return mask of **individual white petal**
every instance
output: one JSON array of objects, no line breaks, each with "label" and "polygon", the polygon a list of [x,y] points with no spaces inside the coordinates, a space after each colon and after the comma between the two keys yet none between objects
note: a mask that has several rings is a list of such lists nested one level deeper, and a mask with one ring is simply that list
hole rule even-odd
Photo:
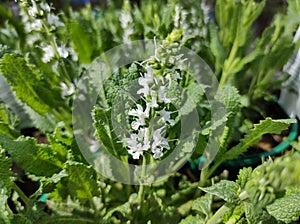
[{"label": "individual white petal", "polygon": [[163,152],[159,150],[158,150],[154,152],[153,157],[155,159],[157,159],[163,156]]},{"label": "individual white petal", "polygon": [[138,129],[141,125],[142,124],[138,121],[134,121],[131,123],[131,128],[132,126],[133,130],[138,130]]}]

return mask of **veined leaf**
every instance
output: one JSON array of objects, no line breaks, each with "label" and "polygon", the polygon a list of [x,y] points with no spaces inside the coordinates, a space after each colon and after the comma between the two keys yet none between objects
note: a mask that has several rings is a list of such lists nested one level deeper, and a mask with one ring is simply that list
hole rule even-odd
[{"label": "veined leaf", "polygon": [[286,223],[290,223],[293,221],[297,221],[300,215],[300,192],[293,192],[281,198],[276,200],[275,201],[275,202],[270,205],[267,206],[267,211],[274,217],[278,220],[283,222]]},{"label": "veined leaf", "polygon": [[127,154],[128,153],[124,150],[125,151],[120,150],[123,148],[121,144],[119,142],[118,144],[118,139],[116,135],[114,134],[113,129],[111,122],[110,115],[111,117],[111,110],[106,110],[98,107],[93,110],[93,116],[94,124],[96,128],[98,136],[105,148],[116,156]]},{"label": "veined leaf", "polygon": [[99,187],[97,183],[97,176],[95,170],[90,166],[81,163],[69,161],[66,165],[65,169],[68,176],[62,178],[58,185],[56,191],[50,195],[59,200],[65,200],[69,195],[72,198],[78,199],[83,205],[87,202],[91,202],[95,196],[99,196],[100,194]]},{"label": "veined leaf", "polygon": [[260,140],[262,135],[269,133],[274,134],[280,134],[281,132],[282,131],[287,129],[290,125],[290,124],[295,122],[295,120],[293,119],[285,119],[273,120],[270,118],[265,118],[267,119],[262,121],[258,124],[254,125],[254,128],[250,130],[250,132],[242,139],[240,143],[232,148],[228,151],[227,151],[223,157],[224,160],[228,159],[232,159],[236,157],[244,152],[251,146],[256,143]]},{"label": "veined leaf", "polygon": [[50,109],[47,104],[45,104],[35,90],[35,87],[39,85],[39,77],[27,64],[24,58],[21,58],[13,54],[5,54],[0,62],[0,68],[2,75],[6,78],[7,82],[11,84],[12,89],[16,92],[17,97],[23,102],[30,106],[37,112],[43,115],[45,115]]},{"label": "veined leaf", "polygon": [[192,206],[192,210],[194,210],[200,213],[200,214],[204,214],[207,218],[209,216],[211,212],[211,208],[213,200],[212,194],[207,194],[203,196],[194,200]]},{"label": "veined leaf", "polygon": [[236,183],[240,185],[239,186],[243,189],[248,181],[250,180],[252,173],[252,168],[250,167],[246,167],[248,168],[244,168],[239,171],[238,179],[237,179]]},{"label": "veined leaf", "polygon": [[6,190],[7,196],[10,196],[10,192],[12,184],[12,177],[11,179],[12,174],[11,169],[12,163],[11,159],[5,156],[4,153],[0,153],[0,188],[5,188]]},{"label": "veined leaf", "polygon": [[19,132],[14,130],[7,124],[0,122],[0,135],[7,135],[9,138],[14,139],[20,136],[20,133]]},{"label": "veined leaf", "polygon": [[238,203],[239,200],[238,191],[240,189],[239,185],[234,182],[225,180],[223,180],[218,183],[209,187],[203,188],[199,188],[202,190],[207,193],[214,195],[221,198],[227,202],[232,203]]},{"label": "veined leaf", "polygon": [[0,136],[0,144],[4,150],[6,150],[11,156],[14,161],[22,168],[28,172],[37,176],[44,176],[49,177],[53,175],[54,173],[58,173],[63,167],[63,161],[61,161],[56,157],[55,152],[50,145],[46,145],[42,144],[38,145],[35,139],[31,138],[20,138],[14,141],[9,139],[9,138],[4,136]]}]

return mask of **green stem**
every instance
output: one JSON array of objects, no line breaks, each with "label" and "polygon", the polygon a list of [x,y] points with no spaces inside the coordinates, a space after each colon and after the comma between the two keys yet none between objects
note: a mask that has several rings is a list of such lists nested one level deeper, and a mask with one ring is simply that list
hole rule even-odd
[{"label": "green stem", "polygon": [[21,199],[25,204],[26,206],[29,202],[29,199],[24,193],[18,186],[16,183],[13,183],[12,188],[15,192],[17,192]]},{"label": "green stem", "polygon": [[[145,187],[143,183],[139,186],[138,196],[137,199],[137,203],[139,204],[143,203],[144,197],[144,191]],[[141,177],[142,178],[146,177],[145,176],[146,170],[146,165],[147,161],[146,160],[146,156],[143,156],[142,166]]]},{"label": "green stem", "polygon": [[210,224],[214,224],[218,223],[219,219],[223,217],[223,216],[230,208],[225,204],[220,208],[219,208],[215,214],[205,223]]}]

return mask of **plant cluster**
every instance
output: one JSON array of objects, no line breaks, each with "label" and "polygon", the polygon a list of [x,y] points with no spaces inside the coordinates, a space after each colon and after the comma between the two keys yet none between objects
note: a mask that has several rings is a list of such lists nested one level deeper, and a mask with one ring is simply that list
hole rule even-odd
[{"label": "plant cluster", "polygon": [[[274,101],[273,89],[279,86],[286,76],[274,77],[274,73],[282,71],[284,66],[299,46],[300,41],[294,41],[294,35],[300,23],[300,0],[289,0],[285,13],[277,13],[269,27],[259,36],[255,35],[254,24],[268,2],[249,0],[217,0],[214,6],[207,5],[202,1],[144,1],[138,6],[124,0],[122,8],[117,8],[110,0],[104,8],[92,8],[88,5],[78,11],[71,10],[57,13],[52,5],[42,0],[19,0],[18,5],[18,14],[14,15],[4,6],[0,6],[1,21],[0,48],[0,73],[10,85],[16,102],[24,111],[18,114],[12,103],[0,101],[0,199],[0,223],[206,223],[291,223],[300,217],[299,142],[292,142],[293,151],[279,158],[257,158],[263,162],[255,168],[245,167],[240,170],[236,181],[229,180],[217,171],[224,162],[238,157],[259,141],[264,134],[279,134],[293,123],[296,119],[273,119],[266,116],[265,111],[257,106],[261,100]],[[104,150],[126,164],[142,165],[159,164],[177,148],[181,151],[167,169],[176,170],[189,158],[192,168],[199,159],[193,174],[187,175],[177,172],[149,185],[131,185],[115,182],[103,176],[97,167],[104,166],[111,177],[121,176],[128,171],[126,167],[120,170],[100,155]],[[103,53],[123,43],[128,44],[128,52],[122,52],[122,57],[129,57],[131,40],[152,39],[155,46],[153,53],[145,60],[133,62],[116,70],[105,82],[94,82],[89,75],[95,60],[108,61]],[[95,131],[86,136],[88,154],[83,154],[75,136],[80,132],[74,128],[72,112],[88,105],[92,100],[89,96],[100,89],[99,96],[92,108],[88,108]],[[203,84],[185,65],[190,59],[183,52],[186,47],[205,59],[208,73],[215,75],[219,83],[218,88],[211,92],[213,84],[209,77],[203,77]],[[27,196],[17,183],[22,180],[20,175],[11,168],[18,165],[31,180],[36,182],[37,192]],[[35,137],[23,136],[21,129],[32,126],[46,134],[47,144],[39,142]],[[187,134],[181,133],[182,127],[188,127],[195,122],[199,127]],[[145,176],[145,169],[131,171],[149,181],[154,176]],[[24,122],[22,113],[30,117],[30,125]],[[199,119],[191,121],[187,118],[195,113]],[[84,120],[76,120],[78,126],[85,127]],[[79,102],[79,108],[74,108],[74,102]],[[208,152],[206,142],[211,145]],[[93,165],[89,163],[92,157]]]}]

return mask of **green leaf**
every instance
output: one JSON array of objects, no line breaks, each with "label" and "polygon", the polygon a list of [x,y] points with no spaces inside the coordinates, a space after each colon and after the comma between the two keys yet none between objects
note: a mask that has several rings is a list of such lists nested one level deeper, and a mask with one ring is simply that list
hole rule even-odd
[{"label": "green leaf", "polygon": [[27,172],[39,176],[44,176],[49,177],[53,175],[54,173],[58,173],[63,167],[63,161],[61,161],[56,157],[55,152],[50,145],[46,145],[42,144],[38,145],[35,139],[27,137],[28,138],[20,138],[14,141],[4,136],[0,136],[0,144],[4,150],[6,150],[11,156],[14,161],[22,168]]},{"label": "green leaf", "polygon": [[14,139],[20,136],[20,133],[18,131],[14,130],[7,124],[0,122],[0,135],[7,135],[9,138]]},{"label": "green leaf", "polygon": [[30,107],[26,105],[23,106],[25,107],[23,107],[25,111],[29,116],[30,120],[32,120],[32,124],[37,128],[43,132],[50,132],[54,130],[55,128],[56,122],[54,118],[49,114],[45,114],[47,115],[43,116],[38,113]]},{"label": "green leaf", "polygon": [[11,159],[7,157],[6,156],[3,152],[1,152],[0,157],[0,188],[6,188],[7,196],[10,196],[10,193],[12,185],[12,173],[11,169],[12,163]]},{"label": "green leaf", "polygon": [[62,178],[58,185],[56,191],[50,195],[55,198],[65,200],[69,195],[73,198],[80,200],[80,202],[84,204],[90,202],[93,206],[93,197],[100,195],[99,187],[97,183],[97,176],[95,170],[90,166],[80,163],[76,162],[68,161],[66,165],[65,169],[67,176]]},{"label": "green leaf", "polygon": [[93,49],[94,49],[92,38],[91,39],[92,34],[88,29],[86,25],[83,21],[76,20],[78,21],[74,22],[73,22],[69,24],[69,27],[71,40],[78,55],[79,59],[82,63],[90,63],[92,60]]},{"label": "green leaf", "polygon": [[209,25],[210,44],[210,49],[212,53],[215,58],[216,75],[217,74],[218,74],[222,67],[227,55],[220,41],[217,30],[216,24],[213,22],[212,21]]},{"label": "green leaf", "polygon": [[278,220],[287,223],[291,223],[292,221],[296,221],[299,219],[300,213],[300,192],[293,192],[281,198],[275,200],[275,202],[270,205],[267,206],[267,211],[274,217]]},{"label": "green leaf", "polygon": [[238,179],[237,179],[236,183],[243,189],[248,181],[250,180],[252,173],[252,168],[250,167],[246,167],[248,168],[244,168],[239,171]]},{"label": "green leaf", "polygon": [[186,115],[192,112],[195,108],[203,99],[204,93],[205,95],[205,90],[207,87],[208,86],[197,84],[192,82],[192,83],[189,84],[186,89],[187,97],[187,98],[184,104],[180,109],[180,115]]},{"label": "green leaf", "polygon": [[199,188],[202,190],[207,193],[214,195],[220,198],[221,198],[227,202],[235,204],[239,202],[238,192],[240,188],[239,185],[234,182],[225,180],[223,180],[218,183],[209,187],[205,188]]},{"label": "green leaf", "polygon": [[218,153],[217,158],[222,157],[230,142],[234,133],[235,127],[235,123],[237,115],[240,111],[241,107],[241,97],[238,91],[235,87],[228,85],[224,85],[223,88],[218,91],[215,97],[215,99],[223,104],[226,110],[226,116],[227,120],[226,123],[226,127],[222,135],[220,147],[220,149]]},{"label": "green leaf", "polygon": [[121,150],[123,149],[122,144],[118,143],[118,139],[116,135],[114,134],[113,129],[111,122],[111,110],[109,109],[106,110],[99,107],[96,107],[93,111],[93,116],[94,124],[96,128],[97,132],[97,135],[101,141],[101,142],[109,152],[113,153],[116,156],[125,155],[127,154],[126,150]]},{"label": "green leaf", "polygon": [[205,224],[205,220],[199,215],[194,216],[190,215],[189,216],[179,222],[179,224]]},{"label": "green leaf", "polygon": [[21,58],[13,54],[5,54],[0,62],[0,69],[3,75],[6,79],[8,83],[10,83],[11,87],[16,93],[17,97],[23,102],[27,104],[34,109],[34,110],[44,116],[50,109],[43,101],[37,93],[35,88],[39,86],[40,84],[39,76],[28,66],[24,58]]},{"label": "green leaf", "polygon": [[225,214],[223,217],[223,222],[226,223],[237,223],[242,217],[244,213],[244,205],[242,204],[239,205],[232,208],[227,212]]},{"label": "green leaf", "polygon": [[230,159],[232,159],[236,157],[246,151],[251,145],[256,144],[260,140],[262,135],[269,133],[276,134],[280,134],[281,132],[282,131],[287,129],[291,123],[293,123],[296,121],[293,119],[283,119],[273,120],[270,118],[266,118],[266,119],[262,121],[258,124],[255,124],[253,129],[251,129],[249,133],[242,139],[240,143],[232,148],[228,151],[227,151],[223,157],[223,160]]},{"label": "green leaf", "polygon": [[192,206],[192,210],[194,210],[200,213],[200,214],[204,214],[207,218],[209,216],[211,212],[212,200],[213,198],[211,194],[207,194],[203,196],[194,200]]}]

